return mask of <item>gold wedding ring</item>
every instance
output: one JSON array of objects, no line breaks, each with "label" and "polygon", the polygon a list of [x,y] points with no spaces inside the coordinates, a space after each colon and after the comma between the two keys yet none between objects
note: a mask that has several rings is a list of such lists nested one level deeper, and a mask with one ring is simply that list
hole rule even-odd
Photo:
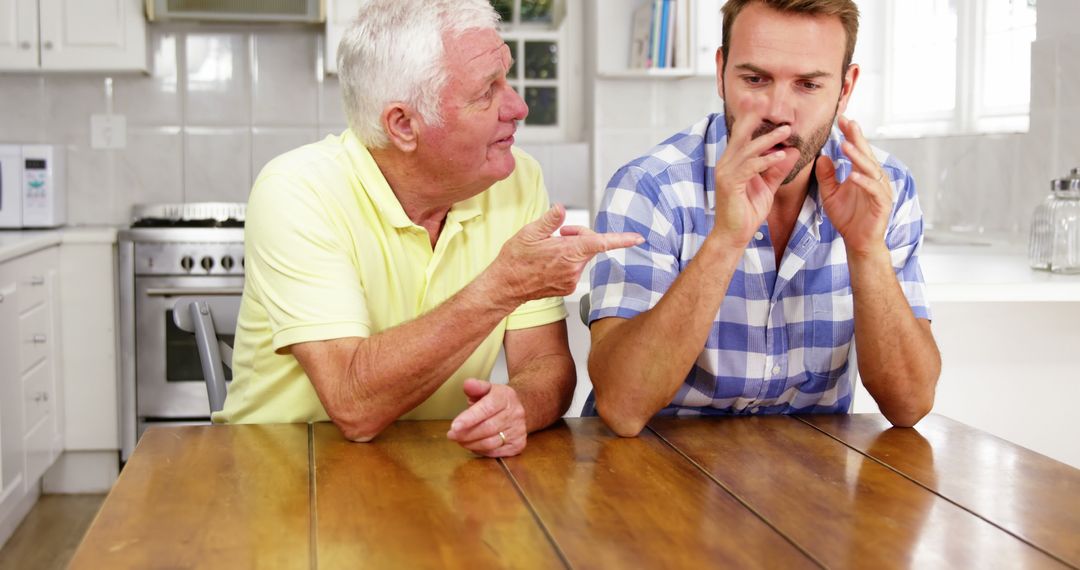
[{"label": "gold wedding ring", "polygon": [[499,430],[498,434],[500,437],[502,441],[502,445],[505,445],[507,442],[507,438],[504,432]]}]

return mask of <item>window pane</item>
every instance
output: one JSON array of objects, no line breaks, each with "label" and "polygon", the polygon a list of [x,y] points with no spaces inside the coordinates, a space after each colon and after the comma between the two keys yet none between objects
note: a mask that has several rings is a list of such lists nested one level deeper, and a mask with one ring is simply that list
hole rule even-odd
[{"label": "window pane", "polygon": [[492,5],[500,16],[503,23],[513,23],[513,0],[490,0]]},{"label": "window pane", "polygon": [[521,0],[521,21],[531,23],[550,23],[552,20],[552,0]]},{"label": "window pane", "polygon": [[526,78],[533,79],[557,79],[558,47],[555,42],[540,42],[530,41],[525,43],[525,60],[524,69]]},{"label": "window pane", "polygon": [[557,89],[552,87],[526,87],[524,99],[529,108],[529,113],[525,120],[526,125],[557,125]]},{"label": "window pane", "polygon": [[957,39],[957,19],[956,0],[903,0],[894,3],[893,85],[891,90],[890,113],[893,119],[931,119],[951,112],[955,106]]},{"label": "window pane", "polygon": [[513,40],[505,42],[509,49],[512,59],[511,66],[508,72],[507,77],[515,80],[518,76],[518,62],[520,58],[517,47],[518,42]]},{"label": "window pane", "polygon": [[1035,38],[1036,10],[1034,5],[1029,5],[1029,0],[987,0],[985,19],[984,55],[982,74],[981,105],[982,111],[993,113],[1026,113],[1030,94],[1030,45]]}]

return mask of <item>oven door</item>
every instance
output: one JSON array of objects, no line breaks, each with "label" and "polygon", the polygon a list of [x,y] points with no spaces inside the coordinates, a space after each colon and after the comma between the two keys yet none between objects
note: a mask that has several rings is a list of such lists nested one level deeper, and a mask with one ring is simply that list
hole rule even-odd
[{"label": "oven door", "polygon": [[[207,296],[211,295],[240,296],[242,292],[243,276],[204,276],[175,276],[135,277],[135,324],[136,408],[139,421],[184,420],[208,420],[210,412],[206,387],[203,377],[194,335],[177,329],[172,318],[172,309],[177,298],[183,296]],[[232,336],[218,335],[228,344],[232,344]],[[231,379],[231,371],[226,366],[226,377]]]}]

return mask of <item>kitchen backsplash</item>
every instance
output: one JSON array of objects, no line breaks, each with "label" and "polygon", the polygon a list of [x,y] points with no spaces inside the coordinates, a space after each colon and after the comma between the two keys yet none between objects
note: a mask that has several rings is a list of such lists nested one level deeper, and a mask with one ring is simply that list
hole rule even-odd
[{"label": "kitchen backsplash", "polygon": [[[285,151],[346,129],[337,77],[323,73],[324,43],[321,29],[303,26],[152,25],[150,35],[150,74],[0,74],[0,141],[63,143],[67,148],[67,180],[70,224],[122,224],[128,221],[132,204],[154,202],[245,201],[255,176],[267,161]],[[588,154],[586,144],[522,144],[542,162],[552,199],[587,208]],[[126,148],[111,150],[90,148],[90,116],[109,110],[126,118]]]}]

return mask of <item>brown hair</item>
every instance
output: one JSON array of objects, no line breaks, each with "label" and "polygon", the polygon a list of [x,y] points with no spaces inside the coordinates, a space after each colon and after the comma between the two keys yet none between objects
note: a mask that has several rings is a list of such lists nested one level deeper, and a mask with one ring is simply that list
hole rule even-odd
[{"label": "brown hair", "polygon": [[727,0],[721,10],[723,17],[721,50],[724,58],[724,65],[727,65],[733,23],[740,12],[751,3],[759,2],[772,9],[780,12],[813,16],[834,16],[839,18],[846,35],[846,48],[841,74],[849,67],[853,56],[858,30],[859,11],[853,0]]}]

